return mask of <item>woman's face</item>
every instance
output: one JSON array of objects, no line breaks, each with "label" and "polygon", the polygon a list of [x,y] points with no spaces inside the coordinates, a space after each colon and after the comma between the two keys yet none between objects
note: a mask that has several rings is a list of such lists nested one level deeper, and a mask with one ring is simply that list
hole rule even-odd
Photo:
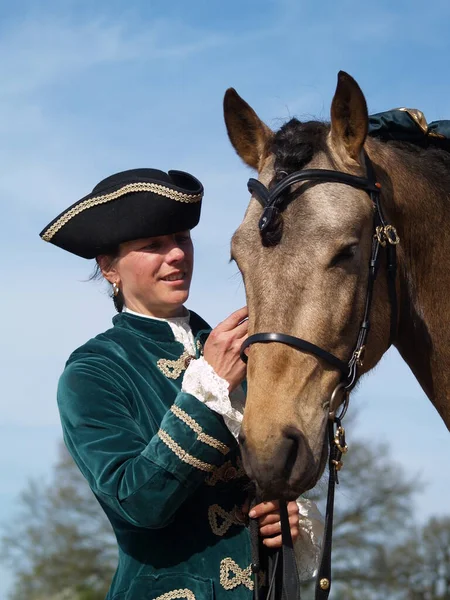
[{"label": "woman's face", "polygon": [[119,256],[114,263],[115,278],[107,277],[112,282],[116,282],[123,294],[126,307],[140,313],[162,318],[179,316],[183,314],[183,305],[188,298],[193,268],[193,247],[189,230],[173,234],[135,240],[121,244],[119,250]]}]

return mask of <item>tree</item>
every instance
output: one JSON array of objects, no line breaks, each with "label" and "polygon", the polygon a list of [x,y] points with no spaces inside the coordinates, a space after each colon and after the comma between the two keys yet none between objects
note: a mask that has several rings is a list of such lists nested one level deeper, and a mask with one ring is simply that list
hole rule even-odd
[{"label": "tree", "polygon": [[45,485],[37,481],[31,481],[20,496],[17,517],[4,531],[1,557],[10,564],[15,573],[15,585],[10,599],[18,600],[104,600],[117,560],[116,542],[109,522],[65,448],[61,446],[60,455],[50,485]]},{"label": "tree", "polygon": [[[104,600],[116,563],[116,544],[110,525],[84,479],[66,451],[62,449],[51,484],[46,486],[32,481],[22,494],[19,503],[20,510],[3,539],[3,555],[15,572],[17,580],[10,600]],[[395,545],[408,540],[407,526],[411,516],[413,486],[400,467],[393,463],[386,446],[353,442],[344,458],[344,468],[340,474],[341,484],[337,487],[335,521],[333,540],[333,587],[330,598],[376,600],[395,599],[401,591],[389,565],[394,555]],[[321,484],[309,495],[323,505],[327,487]],[[399,596],[403,600],[443,600],[444,596]],[[412,581],[405,566],[403,579],[408,586]],[[311,597],[311,586],[305,586],[304,599]],[[405,553],[399,550],[398,555],[404,557]]]},{"label": "tree", "polygon": [[[385,563],[387,559],[386,551],[401,539],[406,537],[412,517],[412,505],[413,491],[417,485],[417,480],[409,480],[401,467],[392,460],[387,446],[353,442],[343,460],[345,465],[340,473],[340,484],[336,489],[336,501],[333,534],[333,552],[332,556],[333,580],[330,598],[376,600],[394,599],[392,580],[388,575],[389,571]],[[327,487],[321,482],[311,495],[325,511]],[[312,597],[312,585],[305,586],[305,598]]]},{"label": "tree", "polygon": [[399,600],[450,600],[450,517],[433,517],[420,528],[414,528],[403,542],[397,545],[388,553],[386,562],[387,566],[386,573],[392,588],[397,590]]}]

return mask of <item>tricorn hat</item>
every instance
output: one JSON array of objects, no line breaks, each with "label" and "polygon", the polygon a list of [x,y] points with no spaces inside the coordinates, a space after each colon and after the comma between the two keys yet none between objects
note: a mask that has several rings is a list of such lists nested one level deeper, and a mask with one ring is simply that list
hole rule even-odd
[{"label": "tricorn hat", "polygon": [[112,251],[121,243],[136,239],[170,234],[194,228],[199,222],[203,192],[203,186],[196,178],[185,172],[172,170],[167,173],[159,170],[143,168],[120,172],[101,181],[91,193],[69,207],[53,220],[40,234],[42,239],[83,258],[92,258]]}]

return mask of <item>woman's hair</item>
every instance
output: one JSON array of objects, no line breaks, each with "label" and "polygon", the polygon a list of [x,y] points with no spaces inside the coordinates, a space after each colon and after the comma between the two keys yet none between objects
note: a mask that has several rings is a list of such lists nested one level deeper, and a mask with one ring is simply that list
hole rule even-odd
[{"label": "woman's hair", "polygon": [[[121,313],[124,307],[124,297],[122,292],[119,288],[117,296],[115,294],[112,286],[108,281],[109,289],[109,294],[113,301],[115,308],[119,314]],[[119,248],[117,248],[106,255],[103,255],[106,260],[104,267],[109,269],[117,259],[119,255]],[[91,276],[90,275],[90,280],[105,280],[103,274],[97,257],[96,262],[94,270]]]}]

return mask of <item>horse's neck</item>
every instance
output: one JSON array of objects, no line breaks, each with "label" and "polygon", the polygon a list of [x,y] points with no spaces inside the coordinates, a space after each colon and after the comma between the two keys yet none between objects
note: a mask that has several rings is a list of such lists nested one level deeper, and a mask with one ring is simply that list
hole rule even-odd
[{"label": "horse's neck", "polygon": [[450,430],[450,230],[450,168],[447,181],[436,182],[436,186],[419,174],[423,170],[417,163],[420,159],[418,155],[410,155],[386,146],[381,152],[380,163],[389,175],[387,185],[386,203],[390,218],[396,227],[401,241],[398,247],[399,314],[399,326],[396,346]]}]

